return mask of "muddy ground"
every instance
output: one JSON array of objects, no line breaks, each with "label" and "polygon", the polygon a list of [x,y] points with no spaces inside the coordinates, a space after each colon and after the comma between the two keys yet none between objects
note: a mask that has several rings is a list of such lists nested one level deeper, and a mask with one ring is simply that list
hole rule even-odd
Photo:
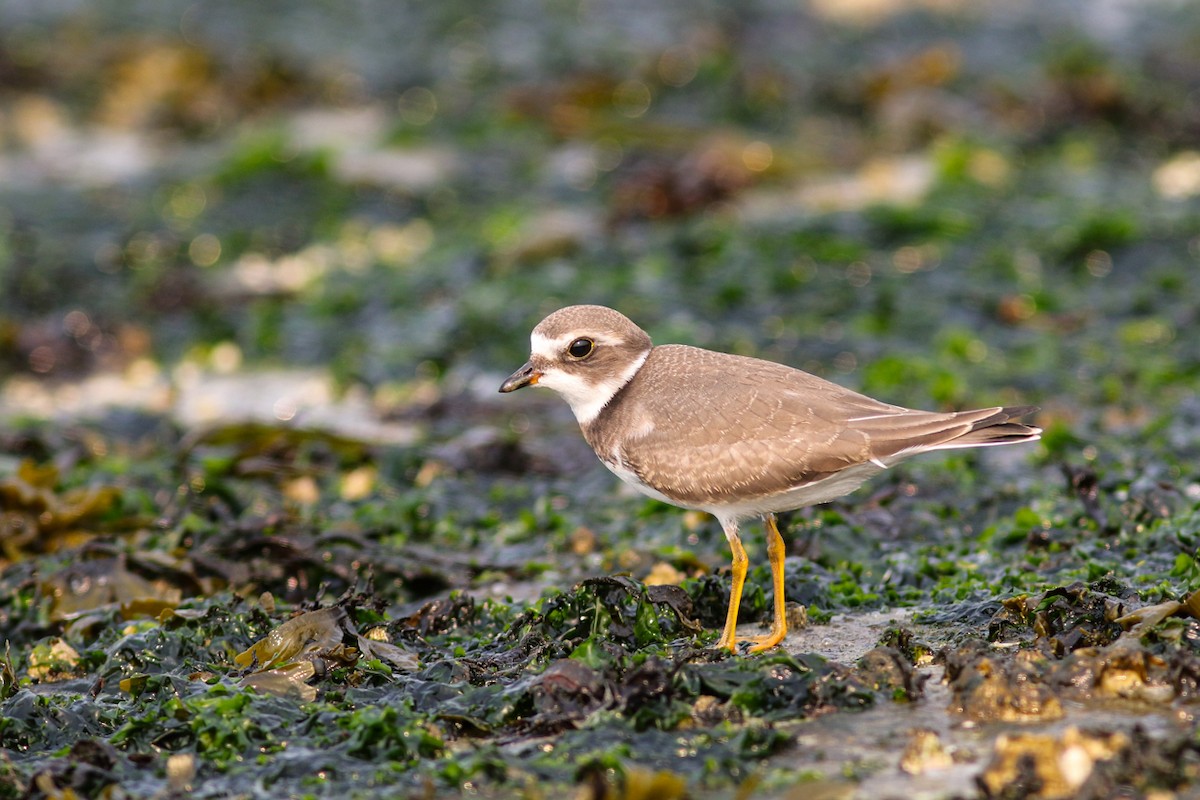
[{"label": "muddy ground", "polygon": [[[1189,4],[755,2],[733,9],[710,3],[362,3],[349,7],[95,3],[79,6],[0,3],[0,686],[0,797],[805,797],[1183,798],[1200,794],[1196,712],[1200,678],[1200,342],[1195,284],[1200,272],[1200,13]],[[1034,404],[1046,433],[1037,445],[925,456],[890,470],[850,497],[783,517],[791,634],[775,652],[731,655],[712,650],[729,596],[729,553],[716,521],[635,496],[598,465],[562,401],[545,391],[498,395],[499,382],[526,359],[529,329],[551,309],[581,301],[617,306],[655,337],[783,361],[897,404],[931,408]],[[748,526],[751,571],[740,619],[753,631],[771,611],[762,532]]]}]

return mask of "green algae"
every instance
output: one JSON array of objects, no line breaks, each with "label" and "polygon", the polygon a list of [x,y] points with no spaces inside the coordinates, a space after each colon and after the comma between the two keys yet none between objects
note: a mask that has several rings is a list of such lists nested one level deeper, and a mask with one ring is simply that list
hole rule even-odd
[{"label": "green algae", "polygon": [[[1120,614],[1148,603],[1181,601],[1200,588],[1199,431],[1195,194],[1166,194],[1163,172],[1194,145],[1195,21],[1186,9],[1154,9],[1118,49],[1066,18],[911,12],[861,28],[760,10],[740,22],[714,17],[683,50],[584,41],[574,13],[535,14],[542,73],[517,83],[501,58],[504,13],[450,7],[440,12],[389,11],[367,34],[411,24],[381,47],[422,75],[424,95],[363,55],[370,88],[336,82],[318,58],[278,55],[288,27],[234,59],[207,38],[212,63],[184,95],[224,99],[207,105],[164,100],[153,125],[184,157],[104,188],[70,188],[63,177],[4,186],[0,227],[0,386],[45,386],[159,363],[169,385],[190,370],[320,365],[406,431],[406,444],[311,430],[298,418],[181,428],[168,411],[89,410],[90,420],[6,422],[0,432],[0,511],[6,536],[0,602],[6,652],[0,671],[0,796],[158,796],[189,787],[204,796],[548,796],[790,796],[798,783],[900,789],[911,776],[890,775],[908,730],[820,764],[810,738],[899,712],[950,739],[959,720],[1041,726],[1053,700],[1075,710],[1130,703],[1146,714],[1087,718],[1134,743],[1095,763],[1089,790],[1195,790],[1195,729],[1197,621],[1181,612],[1131,636]],[[663,341],[679,341],[787,361],[897,403],[935,407],[1027,402],[1042,404],[1043,443],[1022,453],[931,456],[889,471],[853,497],[785,518],[787,597],[807,609],[811,647],[745,657],[711,651],[728,600],[728,552],[717,524],[620,492],[552,399],[504,405],[490,399],[495,382],[525,358],[528,329],[551,307],[581,300],[617,305]],[[356,86],[398,113],[381,134],[384,149],[446,147],[453,165],[422,187],[339,173],[346,146],[302,144],[288,111],[303,98],[344,101]],[[0,64],[82,120],[100,113],[120,74],[111,45],[55,55],[28,19],[4,27]],[[379,651],[342,629],[303,652],[303,677],[262,684],[236,656],[299,615],[340,610]],[[834,172],[859,188],[884,178],[897,151],[913,157],[930,181],[923,196],[819,208],[803,192]],[[769,616],[769,573],[756,527],[746,526],[752,566],[740,618],[751,628]],[[846,628],[863,641],[848,664],[826,657],[819,638]],[[215,9],[201,20],[179,11],[162,30],[214,30],[235,11]],[[981,773],[1001,727],[953,750]],[[128,23],[104,4],[86,21],[102,44]],[[865,636],[853,621],[904,608],[903,626]],[[1002,796],[1039,796],[996,769]],[[676,570],[678,586],[644,583],[659,563]],[[279,269],[272,282],[247,283],[248,263]],[[581,74],[564,41],[587,51],[595,74]],[[387,645],[418,660],[411,671],[382,656]],[[774,160],[760,175],[747,170],[766,144]],[[653,100],[642,118],[633,114],[640,82]],[[192,775],[179,778],[171,757],[191,758]],[[446,52],[412,51],[445,35]],[[270,118],[242,130],[242,113]],[[306,281],[278,277],[299,264]]]}]

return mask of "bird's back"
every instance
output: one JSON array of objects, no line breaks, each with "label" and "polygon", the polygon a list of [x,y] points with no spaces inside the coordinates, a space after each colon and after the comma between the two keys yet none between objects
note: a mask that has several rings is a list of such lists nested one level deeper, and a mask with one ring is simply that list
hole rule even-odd
[{"label": "bird's back", "polygon": [[614,459],[646,485],[679,505],[708,509],[770,496],[794,495],[798,507],[831,498],[825,497],[807,502],[798,489],[864,464],[879,469],[913,453],[936,449],[1003,444],[1034,439],[1041,431],[1009,420],[1033,409],[993,409],[947,413],[916,411],[884,403],[802,371],[772,362],[678,345],[655,346],[639,372],[583,432],[600,457],[612,466]]}]

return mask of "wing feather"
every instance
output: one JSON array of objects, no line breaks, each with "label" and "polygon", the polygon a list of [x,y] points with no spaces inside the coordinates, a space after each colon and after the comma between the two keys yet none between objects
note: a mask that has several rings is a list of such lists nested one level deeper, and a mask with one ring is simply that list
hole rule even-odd
[{"label": "wing feather", "polygon": [[[771,362],[677,345],[655,347],[640,372],[584,432],[601,458],[633,472],[640,480],[672,500],[692,506],[709,506],[784,493],[863,463],[888,464],[914,453],[940,448],[977,446],[1035,439],[1039,429],[1007,421],[1031,410],[994,408],[950,413],[917,411],[883,403],[807,373]],[[635,436],[620,437],[619,431],[637,431]]]}]

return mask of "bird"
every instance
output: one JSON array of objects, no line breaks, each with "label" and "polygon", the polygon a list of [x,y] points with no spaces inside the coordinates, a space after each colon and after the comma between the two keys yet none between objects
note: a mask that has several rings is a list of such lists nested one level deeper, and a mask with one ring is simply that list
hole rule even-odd
[{"label": "bird", "polygon": [[[776,647],[787,635],[784,589],[785,545],[776,521],[776,514],[834,500],[853,491],[872,476],[915,454],[933,451],[1014,444],[1038,440],[1042,429],[1016,421],[1038,410],[1034,405],[942,412],[917,410],[885,403],[806,372],[771,361],[677,344],[654,345],[646,332],[619,311],[600,305],[572,305],[550,313],[531,331],[529,360],[504,381],[498,390],[506,394],[528,386],[548,387],[567,401],[586,440],[606,468],[641,493],[680,508],[706,512],[718,519],[731,550],[732,588],[724,627],[715,647],[735,652],[744,642],[752,653]],[[767,634],[738,638],[737,616],[749,562],[739,534],[742,523],[757,518],[764,522],[773,588],[773,622]]]}]

